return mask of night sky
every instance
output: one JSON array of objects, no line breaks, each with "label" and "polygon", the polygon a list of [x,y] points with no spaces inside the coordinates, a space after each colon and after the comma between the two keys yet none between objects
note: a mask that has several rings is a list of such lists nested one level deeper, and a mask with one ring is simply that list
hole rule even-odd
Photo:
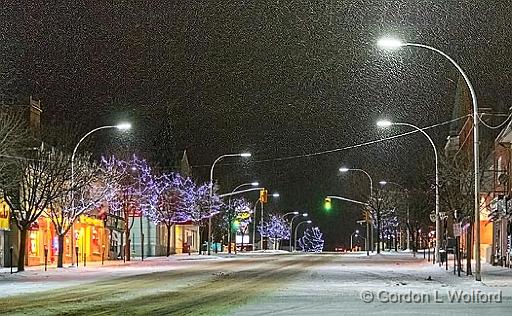
[{"label": "night sky", "polygon": [[[3,98],[32,95],[43,100],[45,126],[65,126],[76,140],[92,128],[129,119],[135,127],[129,136],[112,131],[98,133],[82,148],[97,153],[136,153],[164,169],[173,168],[182,150],[187,149],[195,177],[202,182],[207,179],[210,165],[217,156],[227,153],[249,151],[254,155],[250,160],[228,159],[215,169],[222,193],[243,182],[257,180],[282,196],[267,208],[285,211],[307,210],[324,233],[329,247],[347,242],[360,212],[357,206],[337,203],[329,215],[320,208],[325,194],[338,194],[359,198],[352,188],[365,184],[366,178],[355,173],[340,175],[337,169],[342,165],[365,169],[372,174],[375,182],[385,178],[406,185],[422,175],[420,165],[431,152],[428,142],[419,134],[373,145],[330,154],[282,160],[277,158],[302,155],[342,147],[406,131],[402,128],[382,132],[375,127],[375,121],[382,117],[423,126],[451,120],[458,72],[446,60],[427,50],[408,48],[393,52],[383,52],[374,45],[381,36],[392,35],[407,41],[431,45],[446,52],[464,68],[475,86],[480,105],[507,113],[512,93],[511,43],[512,7],[505,1],[447,1],[367,1],[159,1],[134,4],[127,1],[97,1],[67,5],[18,4],[14,1],[5,1],[0,11],[0,94]],[[448,125],[428,131],[442,148],[448,132]]]}]

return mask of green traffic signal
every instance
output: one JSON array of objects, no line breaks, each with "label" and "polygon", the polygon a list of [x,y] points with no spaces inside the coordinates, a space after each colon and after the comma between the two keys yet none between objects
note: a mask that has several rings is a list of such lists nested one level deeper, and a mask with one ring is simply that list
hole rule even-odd
[{"label": "green traffic signal", "polygon": [[232,222],[232,229],[233,231],[237,231],[238,230],[240,226],[240,222],[237,220],[236,220]]},{"label": "green traffic signal", "polygon": [[324,208],[326,211],[330,211],[332,208],[331,198],[327,198],[329,197],[325,198],[324,203]]}]

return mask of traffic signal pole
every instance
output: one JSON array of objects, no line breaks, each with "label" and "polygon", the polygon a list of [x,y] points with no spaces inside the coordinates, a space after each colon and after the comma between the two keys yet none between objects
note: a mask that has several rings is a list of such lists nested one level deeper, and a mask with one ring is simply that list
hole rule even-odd
[{"label": "traffic signal pole", "polygon": [[[336,199],[344,201],[362,205],[366,206],[371,208],[371,205],[368,203],[363,202],[347,198],[338,196],[334,196],[330,195],[326,197],[326,202],[328,198],[329,199]],[[367,234],[366,245],[368,245],[369,241],[368,242],[369,234],[369,223],[368,218],[366,218],[367,220]],[[367,255],[369,255],[369,251],[367,246]]]}]

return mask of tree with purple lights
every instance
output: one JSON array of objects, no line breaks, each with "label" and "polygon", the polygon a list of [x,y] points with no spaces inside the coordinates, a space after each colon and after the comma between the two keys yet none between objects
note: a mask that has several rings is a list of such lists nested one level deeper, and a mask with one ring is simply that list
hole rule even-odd
[{"label": "tree with purple lights", "polygon": [[312,228],[307,228],[304,233],[303,237],[299,239],[299,244],[304,252],[322,252],[324,245],[324,240],[322,239],[323,235],[320,231],[318,227]]},{"label": "tree with purple lights", "polygon": [[[382,241],[387,241],[389,249],[391,249],[391,242],[393,239],[396,241],[397,237],[397,228],[399,224],[398,218],[396,214],[395,208],[392,208],[384,210],[382,213],[380,237]],[[395,242],[395,251],[397,248],[397,243]]]},{"label": "tree with purple lights", "polygon": [[[202,236],[207,223],[207,219],[219,213],[224,205],[222,199],[218,196],[217,191],[218,191],[217,186],[214,185],[212,198],[210,200],[210,186],[209,181],[198,186],[197,187],[195,193],[196,207],[196,211],[193,219],[195,223],[199,226],[200,236]],[[201,253],[201,250],[199,246],[198,252]]]},{"label": "tree with purple lights", "polygon": [[196,206],[196,197],[195,193],[196,186],[190,177],[183,178],[179,173],[170,173],[159,176],[152,176],[150,183],[150,192],[149,206],[146,210],[147,216],[156,224],[164,224],[167,229],[166,253],[168,257],[171,251],[170,244],[171,229],[174,224],[192,221],[197,217],[198,209]]},{"label": "tree with purple lights", "polygon": [[195,191],[196,209],[193,220],[197,222],[202,220],[207,219],[214,215],[219,213],[224,204],[222,200],[216,192],[216,188],[214,187],[212,198],[210,199],[209,187],[209,183],[204,183],[198,186]]},{"label": "tree with purple lights", "polygon": [[275,249],[279,249],[279,242],[284,239],[284,240],[288,240],[290,237],[289,223],[280,215],[269,215],[268,220],[263,223],[263,226],[258,226],[259,233],[263,237],[267,237],[273,244]]},{"label": "tree with purple lights", "polygon": [[[131,237],[130,232],[136,215],[139,216],[146,212],[149,205],[150,192],[152,188],[151,175],[151,169],[145,160],[140,159],[134,156],[129,160],[121,160],[113,156],[106,158],[102,157],[102,167],[107,175],[106,180],[108,191],[106,200],[108,205],[108,213],[124,218],[124,230],[126,242],[124,246],[124,255],[127,261],[130,261],[130,249]],[[129,219],[132,218],[131,225]]]}]

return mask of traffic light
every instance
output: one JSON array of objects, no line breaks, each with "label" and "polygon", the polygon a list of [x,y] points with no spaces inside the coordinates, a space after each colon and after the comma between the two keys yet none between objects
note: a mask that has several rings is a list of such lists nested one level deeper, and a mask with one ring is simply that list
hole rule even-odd
[{"label": "traffic light", "polygon": [[261,189],[260,191],[260,195],[259,199],[261,202],[262,203],[267,203],[268,201],[268,191],[265,189]]},{"label": "traffic light", "polygon": [[232,231],[236,231],[234,232],[238,231],[238,230],[240,226],[240,222],[237,220],[236,220],[232,222]]},{"label": "traffic light", "polygon": [[365,222],[369,222],[370,220],[369,211],[367,210],[363,210],[362,215],[363,219]]},{"label": "traffic light", "polygon": [[324,208],[326,211],[330,211],[332,207],[331,198],[327,197],[324,200]]}]

